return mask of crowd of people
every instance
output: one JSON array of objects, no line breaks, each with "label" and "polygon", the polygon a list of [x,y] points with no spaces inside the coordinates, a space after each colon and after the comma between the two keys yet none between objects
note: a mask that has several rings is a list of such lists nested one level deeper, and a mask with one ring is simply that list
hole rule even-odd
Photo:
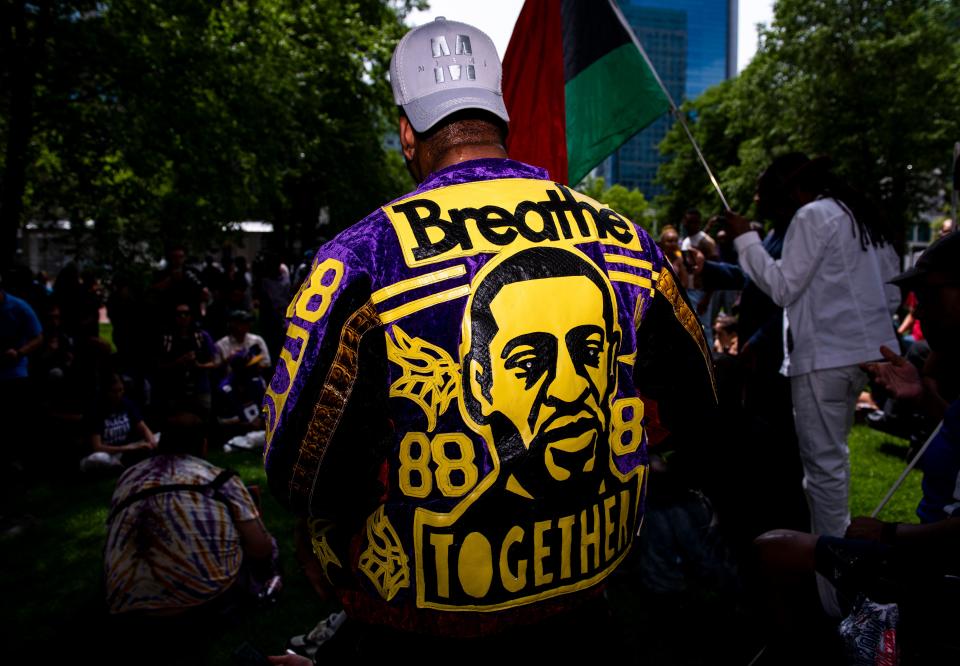
[{"label": "crowd of people", "polygon": [[[950,364],[957,362],[943,330],[957,339],[956,312],[935,304],[933,290],[957,285],[955,263],[960,257],[960,237],[949,238],[954,227],[949,219],[940,224],[933,244],[910,272],[898,276],[900,260],[882,214],[831,172],[828,160],[792,153],[776,158],[758,180],[756,216],[772,226],[761,241],[759,225],[727,210],[713,229],[730,241],[725,252],[701,228],[699,211],[687,211],[681,226],[689,235],[681,240],[674,226],[663,229],[659,245],[687,284],[691,303],[713,330],[721,412],[737,416],[731,425],[745,464],[750,496],[772,501],[773,512],[759,511],[754,502],[722,489],[711,492],[737,543],[762,552],[765,569],[779,595],[785,568],[792,575],[816,572],[817,604],[793,591],[774,600],[783,643],[774,647],[775,660],[810,659],[824,646],[809,639],[818,618],[847,616],[868,590],[884,599],[901,599],[907,604],[906,653],[918,664],[956,657],[957,645],[944,635],[930,640],[939,621],[931,620],[955,591],[947,583],[955,569],[941,558],[956,556],[956,537],[945,524],[932,529],[941,541],[916,541],[911,527],[904,547],[878,555],[881,522],[871,518],[851,518],[849,511],[850,467],[847,440],[859,405],[874,407],[864,421],[889,432],[892,419],[900,425],[895,433],[914,441],[907,455],[913,456],[958,395]],[[924,495],[916,513],[924,524],[951,519],[957,499],[957,427],[945,423],[933,450],[918,462],[925,474]],[[921,318],[942,337],[937,345],[924,334]],[[875,560],[894,557],[897,569],[882,569]],[[890,547],[895,526],[887,524],[882,548]],[[717,313],[713,306],[721,290],[731,290]],[[923,576],[913,570],[923,557],[929,565]],[[899,588],[892,595],[884,576],[894,577]],[[795,530],[763,533],[775,526]],[[888,407],[877,410],[874,399]]]},{"label": "crowd of people", "polygon": [[[771,609],[767,663],[805,663],[821,653],[816,624],[863,611],[863,598],[903,605],[903,656],[919,660],[960,655],[943,619],[955,605],[960,487],[957,341],[960,337],[960,239],[949,223],[913,269],[902,274],[894,236],[880,211],[832,173],[828,160],[791,152],[776,158],[758,179],[754,222],[729,209],[707,219],[692,208],[654,244],[644,230],[602,204],[554,183],[543,169],[506,159],[507,114],[499,92],[500,64],[490,39],[472,26],[440,20],[411,31],[398,45],[391,67],[402,151],[418,188],[345,231],[293,271],[276,257],[191,264],[186,247],[171,245],[162,266],[144,280],[67,265],[55,278],[9,270],[0,285],[0,408],[14,438],[47,446],[20,446],[10,472],[27,475],[57,464],[76,472],[119,475],[109,514],[105,561],[106,606],[130,635],[188,629],[280,588],[277,544],[260,517],[257,489],[204,459],[209,446],[264,448],[269,489],[298,517],[295,544],[315,590],[343,607],[270,661],[295,664],[467,646],[477,658],[589,655],[591,645],[618,645],[603,585],[627,557],[638,558],[646,585],[660,592],[734,575]],[[872,386],[883,420],[906,412],[927,414],[907,427],[926,440],[921,525],[900,525],[849,515],[849,436],[864,389]],[[594,642],[570,646],[553,638],[567,631],[590,634]],[[112,343],[100,336],[103,311],[112,325]],[[455,56],[476,56],[463,78]],[[532,228],[525,216],[536,209],[542,219]]]},{"label": "crowd of people", "polygon": [[[277,321],[291,297],[289,270],[280,262],[263,256],[250,271],[242,258],[220,265],[208,256],[203,264],[189,261],[184,246],[173,245],[158,268],[136,280],[133,275],[66,265],[54,279],[18,268],[5,272],[0,287],[0,346],[4,355],[0,369],[0,408],[12,446],[5,460],[4,534],[16,534],[35,518],[19,514],[13,493],[38,479],[81,482],[117,478],[108,520],[104,560],[105,609],[118,639],[110,643],[119,662],[160,632],[198,640],[210,637],[207,629],[277,595],[282,586],[278,545],[260,518],[259,488],[206,460],[208,447],[262,450],[264,439],[261,403],[279,350]],[[164,646],[183,652],[189,641],[168,641],[157,648],[156,663],[164,663]]]},{"label": "crowd of people", "polygon": [[[5,273],[2,285],[5,312],[3,345],[7,354],[2,381],[4,420],[18,428],[29,422],[31,437],[49,443],[57,453],[42,464],[89,470],[125,466],[156,446],[154,432],[167,416],[185,411],[199,416],[218,446],[233,436],[263,431],[260,405],[284,336],[284,312],[292,295],[290,268],[266,254],[250,270],[243,256],[220,264],[208,255],[203,262],[188,262],[185,246],[173,245],[153,274],[110,271],[69,263],[53,278],[17,266]],[[26,448],[16,466],[39,465],[39,452]]]}]

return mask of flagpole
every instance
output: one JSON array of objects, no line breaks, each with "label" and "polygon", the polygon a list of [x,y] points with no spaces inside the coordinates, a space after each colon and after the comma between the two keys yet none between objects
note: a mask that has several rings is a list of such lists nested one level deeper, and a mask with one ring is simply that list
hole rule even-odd
[{"label": "flagpole", "polygon": [[623,15],[615,0],[608,0],[610,6],[628,32],[633,42],[638,49],[661,89],[669,102],[672,114],[681,125],[693,147],[700,162],[705,170],[725,209],[730,211],[730,207],[713,172],[707,162],[697,142],[693,136],[686,122],[684,115],[676,104],[667,88],[662,81],[640,42],[634,33],[632,28]]},{"label": "flagpole", "polygon": [[944,422],[942,419],[941,421],[930,435],[922,447],[917,451],[900,476],[889,490],[885,496],[871,514],[870,518],[876,518],[877,516],[901,485],[909,473],[919,461],[933,440],[941,430]]},{"label": "flagpole", "polygon": [[960,174],[957,173],[960,168],[960,140],[954,144],[953,156],[952,191],[951,195],[952,205],[953,221],[955,231],[960,222],[958,218],[958,193],[960,193]]}]

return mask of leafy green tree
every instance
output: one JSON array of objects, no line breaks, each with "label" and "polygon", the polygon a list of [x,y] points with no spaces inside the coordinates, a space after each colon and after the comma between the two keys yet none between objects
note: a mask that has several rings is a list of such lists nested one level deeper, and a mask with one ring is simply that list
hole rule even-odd
[{"label": "leafy green tree", "polygon": [[630,189],[618,184],[608,188],[605,183],[604,178],[588,178],[580,183],[577,189],[586,195],[608,205],[622,215],[649,230],[650,220],[648,216],[649,204],[640,190],[636,189]]},{"label": "leafy green tree", "polygon": [[[763,32],[760,50],[740,76],[712,89],[686,106],[693,129],[733,206],[746,211],[755,178],[775,155],[792,150],[831,155],[837,172],[879,203],[892,222],[902,228],[931,206],[945,184],[952,144],[960,135],[960,5],[949,0],[868,0],[853,3],[842,0],[777,0],[773,24]],[[660,149],[674,156],[658,176],[671,192],[657,201],[661,215],[670,216],[691,204],[713,209],[718,205],[680,127],[673,127]]]},{"label": "leafy green tree", "polygon": [[[741,153],[750,150],[751,139],[747,129],[736,126],[732,116],[737,113],[735,90],[738,80],[733,79],[710,88],[693,101],[685,102],[679,111],[685,115],[691,131],[715,174],[730,205],[736,209],[745,210],[751,201],[756,173],[742,167]],[[668,185],[668,194],[657,197],[657,217],[660,224],[671,224],[678,227],[685,211],[696,207],[707,217],[722,210],[722,202],[710,182],[685,133],[677,123],[661,142],[660,151],[673,156],[671,160],[662,165],[657,178]]]},{"label": "leafy green tree", "polygon": [[[118,251],[117,238],[137,238],[153,244],[172,238],[207,247],[225,234],[224,222],[262,218],[273,222],[282,248],[298,240],[309,246],[316,239],[319,210],[328,209],[334,230],[344,227],[409,186],[395,157],[386,155],[382,140],[396,117],[385,72],[393,46],[405,30],[401,20],[414,2],[371,0],[297,2],[293,0],[177,0],[161,3],[112,0],[96,3],[52,2],[7,7],[26,28],[4,32],[6,52],[30,51],[43,54],[24,75],[21,60],[3,66],[3,80],[28,79],[19,94],[9,85],[0,92],[0,102],[12,111],[24,97],[30,107],[24,123],[12,112],[0,125],[0,139],[7,145],[0,222],[8,238],[25,219],[95,220],[97,245],[102,258]],[[8,261],[13,244],[3,243],[3,256]],[[16,192],[17,174],[23,184]]]}]

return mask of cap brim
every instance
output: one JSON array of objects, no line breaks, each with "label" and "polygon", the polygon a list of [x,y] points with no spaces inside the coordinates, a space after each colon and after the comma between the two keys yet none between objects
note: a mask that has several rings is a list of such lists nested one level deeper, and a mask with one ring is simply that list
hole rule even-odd
[{"label": "cap brim", "polygon": [[927,275],[927,271],[919,271],[914,267],[896,276],[888,281],[888,283],[903,286],[915,283],[923,279]]},{"label": "cap brim", "polygon": [[422,133],[428,130],[445,117],[462,110],[475,109],[489,112],[506,122],[510,120],[502,96],[490,91],[476,88],[452,88],[425,96],[403,105],[404,112],[415,130]]}]

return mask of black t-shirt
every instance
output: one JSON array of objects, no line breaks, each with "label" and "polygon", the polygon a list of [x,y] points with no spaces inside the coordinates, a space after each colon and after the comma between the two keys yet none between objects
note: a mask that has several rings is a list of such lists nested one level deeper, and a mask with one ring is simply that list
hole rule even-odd
[{"label": "black t-shirt", "polygon": [[89,434],[100,434],[103,444],[111,446],[120,446],[135,440],[136,432],[133,427],[143,419],[139,409],[133,402],[123,398],[121,404],[117,409],[104,406],[98,409],[88,421]]}]

